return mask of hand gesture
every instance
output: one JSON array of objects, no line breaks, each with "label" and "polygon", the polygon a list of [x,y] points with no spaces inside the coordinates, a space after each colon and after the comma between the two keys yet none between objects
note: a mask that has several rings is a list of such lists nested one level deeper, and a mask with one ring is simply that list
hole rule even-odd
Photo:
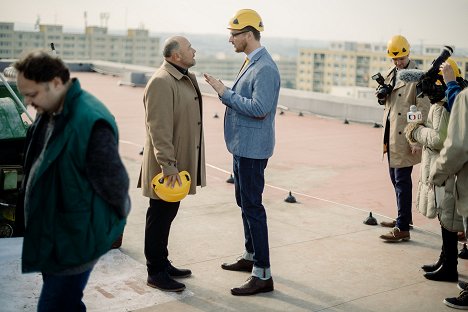
[{"label": "hand gesture", "polygon": [[217,92],[219,96],[221,96],[223,95],[226,88],[224,84],[219,80],[208,74],[204,73],[203,75],[205,79],[206,82],[211,85],[213,89]]}]

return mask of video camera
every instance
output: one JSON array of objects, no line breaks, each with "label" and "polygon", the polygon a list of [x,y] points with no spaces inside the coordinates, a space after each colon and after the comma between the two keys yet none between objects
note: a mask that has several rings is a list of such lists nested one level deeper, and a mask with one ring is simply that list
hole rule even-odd
[{"label": "video camera", "polygon": [[[445,46],[440,55],[433,61],[430,69],[425,73],[421,77],[416,86],[417,97],[423,98],[425,95],[429,97],[431,103],[435,103],[443,99],[445,95],[446,86],[442,76],[439,75],[440,67],[453,53],[453,49],[449,46]],[[439,80],[440,84],[437,83]]]},{"label": "video camera", "polygon": [[385,103],[381,100],[383,100],[392,92],[393,88],[393,86],[389,84],[385,84],[385,80],[381,74],[379,72],[371,77],[371,78],[376,81],[379,85],[376,90],[376,95],[378,99],[379,104],[383,105]]}]

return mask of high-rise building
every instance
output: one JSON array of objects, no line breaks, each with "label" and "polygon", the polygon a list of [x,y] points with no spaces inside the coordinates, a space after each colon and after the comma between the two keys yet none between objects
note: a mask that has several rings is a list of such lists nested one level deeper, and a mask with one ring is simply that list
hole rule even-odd
[{"label": "high-rise building", "polygon": [[[208,73],[220,79],[225,80],[234,81],[236,78],[243,63],[244,54],[233,54],[233,56],[228,56],[223,53],[219,53],[218,55],[204,56],[196,56],[196,64],[192,70],[199,73]],[[281,79],[281,86],[284,88],[290,88],[294,89],[296,85],[296,81],[297,63],[296,58],[290,57],[286,57],[274,54],[272,56],[278,67]]]},{"label": "high-rise building", "polygon": [[[380,44],[360,43],[352,42],[332,42],[329,49],[320,49],[306,48],[300,49],[297,68],[296,84],[296,88],[302,90],[329,93],[333,87],[339,86],[356,87],[364,87],[375,88],[378,84],[370,78],[371,76],[379,72],[384,73],[392,66],[392,61],[386,56],[386,44]],[[430,46],[426,46],[411,52],[411,59],[418,63],[420,69],[426,70],[430,67],[432,62],[440,53],[443,47]],[[456,61],[464,77],[468,77],[468,57],[456,56],[451,57]]]},{"label": "high-rise building", "polygon": [[54,43],[56,49],[58,54],[67,60],[101,60],[117,62],[150,66],[158,66],[160,62],[159,55],[159,38],[150,36],[148,30],[142,29],[128,29],[127,35],[118,35],[108,34],[107,27],[87,26],[83,34],[75,33],[64,33],[62,25],[47,25],[43,24],[39,25],[38,31],[14,31],[14,23],[0,22],[0,58],[18,58],[20,54],[27,50],[43,48],[50,48],[50,43]]}]

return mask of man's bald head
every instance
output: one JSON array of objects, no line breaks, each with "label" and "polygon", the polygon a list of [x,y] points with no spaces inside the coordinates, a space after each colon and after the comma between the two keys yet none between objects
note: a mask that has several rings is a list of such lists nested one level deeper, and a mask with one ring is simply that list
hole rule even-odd
[{"label": "man's bald head", "polygon": [[188,39],[182,36],[174,36],[167,39],[164,44],[163,55],[166,61],[181,67],[187,69],[195,65],[195,54],[196,50],[192,48],[192,47]]},{"label": "man's bald head", "polygon": [[163,57],[167,58],[171,57],[173,53],[178,51],[180,48],[181,41],[186,40],[184,41],[188,40],[184,37],[180,36],[174,36],[167,39],[164,44],[163,53]]}]

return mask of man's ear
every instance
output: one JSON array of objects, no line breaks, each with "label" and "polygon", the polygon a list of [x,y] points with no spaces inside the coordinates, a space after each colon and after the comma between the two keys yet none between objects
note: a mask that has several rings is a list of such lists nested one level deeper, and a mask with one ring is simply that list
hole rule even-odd
[{"label": "man's ear", "polygon": [[56,88],[63,85],[63,83],[60,77],[54,77],[52,81],[53,86]]}]

